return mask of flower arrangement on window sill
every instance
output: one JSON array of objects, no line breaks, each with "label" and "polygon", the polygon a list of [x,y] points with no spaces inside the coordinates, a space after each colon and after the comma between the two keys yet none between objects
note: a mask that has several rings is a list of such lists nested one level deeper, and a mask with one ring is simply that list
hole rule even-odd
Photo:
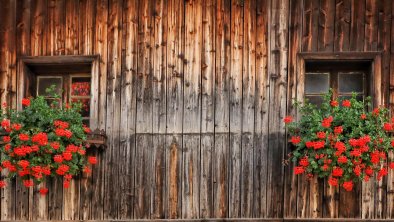
[{"label": "flower arrangement on window sill", "polygon": [[341,99],[331,100],[332,96],[331,91],[324,96],[324,101],[318,109],[315,105],[307,103],[303,104],[295,103],[301,115],[298,122],[293,122],[293,117],[289,116],[284,118],[285,125],[291,137],[290,142],[294,145],[294,149],[289,157],[297,164],[294,168],[294,174],[297,175],[305,174],[308,179],[315,177],[327,178],[330,186],[336,187],[341,186],[347,191],[351,191],[356,183],[363,181],[367,181],[374,177],[379,181],[388,174],[388,169],[394,169],[394,161],[390,157],[394,150],[394,140],[390,137],[394,127],[394,118],[389,119],[389,111],[384,108],[376,108],[372,110],[370,98],[365,99],[365,101],[357,101],[355,93],[351,99]]},{"label": "flower arrangement on window sill", "polygon": [[[89,174],[91,171],[91,165],[96,164],[98,159],[94,156],[87,156],[86,152],[89,146],[86,139],[90,129],[82,124],[82,118],[79,112],[80,106],[74,104],[70,108],[54,106],[50,107],[43,96],[32,99],[23,99],[22,102],[23,109],[19,111],[11,108],[4,104],[0,115],[1,123],[1,127],[3,131],[1,150],[2,157],[0,170],[3,171],[4,178],[0,180],[0,187],[4,187],[7,185],[6,180],[12,178],[18,177],[22,180],[24,187],[31,187],[47,180],[48,177],[59,177],[64,178],[63,184],[66,189],[69,186],[70,180],[81,173]],[[42,187],[39,192],[44,195],[48,192],[48,188]]]}]

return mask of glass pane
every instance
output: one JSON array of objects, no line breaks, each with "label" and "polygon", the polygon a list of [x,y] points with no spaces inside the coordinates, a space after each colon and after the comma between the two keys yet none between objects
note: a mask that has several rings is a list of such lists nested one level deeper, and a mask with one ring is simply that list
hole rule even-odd
[{"label": "glass pane", "polygon": [[327,73],[307,73],[305,77],[305,93],[323,93],[328,92],[329,88],[329,74]]},{"label": "glass pane", "polygon": [[363,83],[364,77],[363,73],[339,73],[339,77],[338,81],[339,85],[339,92],[347,93],[354,92],[363,92]]},{"label": "glass pane", "polygon": [[319,95],[306,95],[305,98],[309,103],[314,104],[318,106],[320,106],[323,102],[323,96]]},{"label": "glass pane", "polygon": [[72,77],[71,94],[73,96],[90,96],[90,77]]},{"label": "glass pane", "polygon": [[62,77],[38,77],[37,85],[38,83],[37,90],[38,88],[37,94],[43,96],[54,96],[52,95],[47,93],[46,90],[47,89],[54,85],[55,87],[55,92],[57,95],[61,95],[62,91]]},{"label": "glass pane", "polygon": [[89,117],[90,115],[90,100],[89,98],[83,99],[74,99],[76,98],[72,99],[72,103],[81,103],[81,113],[82,117]]}]

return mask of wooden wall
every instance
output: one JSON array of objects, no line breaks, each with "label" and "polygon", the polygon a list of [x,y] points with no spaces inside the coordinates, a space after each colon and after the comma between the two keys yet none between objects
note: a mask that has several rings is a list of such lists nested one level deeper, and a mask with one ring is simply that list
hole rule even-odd
[{"label": "wooden wall", "polygon": [[0,102],[16,103],[16,64],[19,56],[62,55],[100,55],[98,127],[107,131],[109,148],[104,152],[93,151],[99,155],[99,165],[95,167],[91,177],[75,180],[69,189],[63,189],[61,180],[48,181],[50,192],[46,197],[40,197],[36,188],[28,190],[17,180],[1,191],[0,220],[25,220],[167,218],[281,218],[338,217],[361,218],[394,218],[394,192],[393,172],[382,182],[373,182],[357,187],[355,192],[349,193],[329,188],[323,181],[304,182],[303,178],[293,176],[291,167],[283,167],[282,160],[288,152],[282,118],[288,113],[295,114],[291,101],[297,94],[297,52],[382,51],[384,79],[382,89],[385,94],[385,105],[394,99],[394,93],[388,94],[394,84],[393,63],[391,41],[394,24],[391,20],[394,4],[390,0],[152,0],[2,0],[0,5]]}]

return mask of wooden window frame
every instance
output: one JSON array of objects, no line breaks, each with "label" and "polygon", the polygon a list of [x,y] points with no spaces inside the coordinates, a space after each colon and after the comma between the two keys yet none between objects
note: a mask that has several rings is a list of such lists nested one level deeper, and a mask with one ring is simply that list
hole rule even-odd
[{"label": "wooden window frame", "polygon": [[319,52],[313,53],[309,52],[297,53],[297,67],[296,71],[297,75],[297,100],[303,102],[304,98],[305,76],[306,70],[306,66],[305,66],[307,62],[344,62],[348,61],[355,62],[370,62],[371,66],[370,76],[369,80],[371,81],[370,92],[369,96],[373,97],[372,98],[372,102],[374,107],[382,106],[387,104],[387,95],[382,90],[384,82],[383,80],[382,69],[381,60],[382,62],[382,52],[350,52],[328,53],[323,53]]},{"label": "wooden window frame", "polygon": [[[40,73],[35,73],[31,71],[31,66],[37,66],[41,65],[48,66],[63,66],[68,67],[72,66],[77,67],[83,65],[90,65],[91,89],[90,114],[90,121],[89,119],[90,128],[94,130],[98,128],[98,112],[99,106],[98,102],[99,100],[98,96],[99,90],[99,55],[79,56],[69,55],[71,56],[31,56],[19,57],[17,61],[17,101],[21,101],[22,99],[29,95],[30,87],[35,84],[34,82],[29,85],[27,79],[33,79]],[[21,103],[17,102],[17,109],[22,109]]]}]

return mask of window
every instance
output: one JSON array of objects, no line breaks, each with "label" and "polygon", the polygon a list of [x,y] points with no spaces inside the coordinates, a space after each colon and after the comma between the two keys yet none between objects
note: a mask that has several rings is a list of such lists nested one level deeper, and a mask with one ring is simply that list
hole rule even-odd
[{"label": "window", "polygon": [[363,61],[352,62],[326,61],[316,61],[312,62],[307,62],[305,66],[305,73],[304,96],[308,101],[319,106],[323,100],[322,95],[328,92],[330,88],[333,89],[333,98],[351,98],[353,92],[357,94],[357,99],[362,100],[369,95],[369,88],[368,86],[371,67],[371,63]]},{"label": "window", "polygon": [[55,86],[55,93],[61,97],[59,103],[60,105],[64,104],[77,103],[81,103],[81,113],[83,120],[84,124],[89,125],[90,112],[91,80],[90,74],[74,74],[42,75],[38,74],[37,77],[36,95],[44,96],[50,105],[56,98],[46,92],[46,89],[52,86]]}]

